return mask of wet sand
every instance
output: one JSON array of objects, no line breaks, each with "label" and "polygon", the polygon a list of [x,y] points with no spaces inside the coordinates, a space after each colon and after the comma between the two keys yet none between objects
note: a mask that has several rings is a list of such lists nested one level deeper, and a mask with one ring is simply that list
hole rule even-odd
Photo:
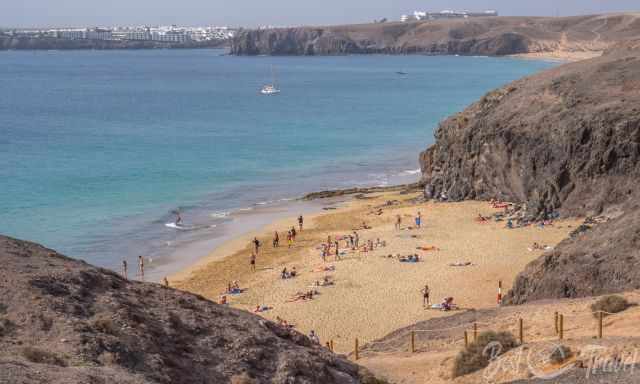
[{"label": "wet sand", "polygon": [[[421,291],[425,283],[430,285],[432,301],[440,302],[444,296],[452,296],[461,308],[479,308],[495,306],[498,281],[502,280],[505,292],[525,265],[542,254],[541,250],[531,251],[527,249],[533,242],[553,246],[566,237],[578,221],[560,221],[543,229],[535,226],[508,230],[503,222],[478,223],[475,219],[479,214],[489,215],[498,211],[485,202],[438,203],[432,202],[416,202],[417,194],[391,193],[369,194],[367,199],[355,199],[341,204],[340,208],[305,216],[305,228],[290,250],[286,244],[286,230],[297,224],[296,217],[276,221],[253,233],[246,234],[224,244],[195,266],[169,278],[172,285],[218,301],[230,281],[237,280],[244,291],[241,295],[227,295],[231,306],[253,311],[257,305],[270,307],[262,316],[269,319],[284,318],[304,334],[315,329],[323,343],[333,339],[336,351],[345,352],[353,350],[353,341],[357,336],[362,343],[381,337],[398,328],[435,316],[443,316],[449,313],[423,308]],[[318,247],[328,238],[349,234],[364,221],[373,229],[358,230],[361,245],[368,240],[386,240],[386,247],[379,247],[368,253],[350,251],[336,262],[332,256],[323,264]],[[263,246],[257,258],[257,272],[251,272],[249,261],[253,236],[258,236]],[[297,292],[304,292],[311,289],[319,291],[313,300],[288,302]],[[388,255],[407,255],[418,253],[422,260],[418,263],[402,263]],[[282,280],[279,274],[284,267],[297,267],[297,278]],[[335,282],[334,286],[309,288],[326,275]],[[419,210],[423,215],[422,229],[412,228],[414,217]],[[273,248],[270,243],[275,229],[280,232],[280,248]],[[335,272],[314,272],[318,267],[335,266]],[[394,225],[398,213],[402,218],[402,230],[396,230]],[[449,263],[470,262],[471,266],[451,267]],[[439,251],[423,251],[415,248],[436,246]],[[395,201],[394,205],[386,206],[387,201]]]}]

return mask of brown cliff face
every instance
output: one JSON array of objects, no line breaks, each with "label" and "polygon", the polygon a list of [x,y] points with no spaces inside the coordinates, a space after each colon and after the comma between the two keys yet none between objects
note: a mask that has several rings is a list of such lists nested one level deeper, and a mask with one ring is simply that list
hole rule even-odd
[{"label": "brown cliff face", "polygon": [[494,198],[528,203],[529,211],[536,216],[558,210],[567,215],[599,214],[608,207],[625,202],[634,190],[640,175],[640,50],[627,48],[613,51],[600,58],[565,65],[515,82],[489,93],[464,111],[445,120],[436,131],[436,144],[421,154],[423,180],[432,194],[446,193],[453,200]]},{"label": "brown cliff face", "polygon": [[518,277],[506,298],[506,303],[520,303],[537,299],[588,296],[640,288],[640,275],[635,267],[640,261],[640,211],[638,187],[640,180],[640,42],[629,42],[612,49],[599,58],[566,65],[517,81],[489,93],[464,111],[445,120],[436,131],[436,144],[420,155],[426,191],[434,195],[445,193],[450,199],[499,199],[526,203],[530,216],[539,218],[552,211],[567,216],[605,215],[614,219],[559,245],[551,252],[532,263]]},{"label": "brown cliff face", "polygon": [[421,53],[428,54],[495,55],[559,51],[577,51],[584,52],[605,50],[617,42],[640,37],[640,14],[582,16],[558,18],[532,17],[493,17],[400,23],[396,22],[388,23],[322,27],[306,27],[240,31],[232,42],[231,54],[239,55],[329,55],[374,53],[401,54]]},{"label": "brown cliff face", "polygon": [[370,378],[356,365],[311,342],[307,337],[246,312],[215,304],[201,297],[155,284],[127,281],[110,271],[96,268],[82,262],[67,258],[39,245],[0,236],[0,383],[210,383],[214,384],[235,383],[306,383],[367,383]]}]

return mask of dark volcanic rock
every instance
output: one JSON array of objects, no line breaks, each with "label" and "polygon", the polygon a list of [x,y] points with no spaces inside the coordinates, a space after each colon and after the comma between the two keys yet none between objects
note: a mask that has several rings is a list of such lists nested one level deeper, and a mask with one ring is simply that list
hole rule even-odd
[{"label": "dark volcanic rock", "polygon": [[640,178],[640,42],[629,42],[609,51],[601,58],[566,65],[520,80],[487,94],[478,102],[442,123],[436,133],[436,144],[420,155],[426,191],[434,196],[444,193],[452,200],[494,198],[526,203],[530,217],[543,217],[554,210],[568,217],[601,214],[613,219],[560,244],[551,252],[530,264],[516,279],[513,289],[504,300],[508,303],[522,303],[533,299],[589,296],[640,288],[640,274],[635,267],[640,261],[640,209],[637,188]]},{"label": "dark volcanic rock", "polygon": [[531,17],[494,17],[398,23],[399,22],[323,27],[302,27],[240,31],[233,40],[231,52],[237,55],[329,55],[374,53],[397,54],[421,53],[426,54],[495,55],[500,55],[561,50],[570,51],[601,51],[618,42],[640,37],[640,17],[636,14],[603,15],[557,18]]},{"label": "dark volcanic rock", "polygon": [[356,365],[311,342],[307,337],[246,312],[218,305],[198,296],[153,284],[127,281],[110,271],[96,268],[80,261],[67,258],[39,245],[0,236],[0,383],[217,383],[275,383],[288,384],[367,383],[372,377]]},{"label": "dark volcanic rock", "polygon": [[436,133],[436,144],[420,155],[423,177],[429,192],[435,195],[444,192],[452,200],[496,198],[527,203],[529,210],[534,216],[557,210],[569,215],[600,214],[606,208],[625,202],[635,189],[640,175],[640,49],[619,49],[600,58],[566,65],[520,80],[487,94],[478,102],[441,123]]}]

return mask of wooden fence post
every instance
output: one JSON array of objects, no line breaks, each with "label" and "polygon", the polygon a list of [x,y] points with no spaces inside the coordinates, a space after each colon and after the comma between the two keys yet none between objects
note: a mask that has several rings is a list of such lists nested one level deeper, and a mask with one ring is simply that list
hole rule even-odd
[{"label": "wooden fence post", "polygon": [[410,348],[412,354],[413,353],[415,352],[415,332],[413,331],[411,331],[411,344]]},{"label": "wooden fence post", "polygon": [[468,333],[466,329],[464,332],[464,337],[465,347],[469,346],[468,345]]},{"label": "wooden fence post", "polygon": [[518,322],[519,328],[519,338],[521,346],[523,343],[524,345],[524,341],[523,324],[523,319],[521,318],[520,317]]},{"label": "wooden fence post", "polygon": [[554,314],[554,327],[556,335],[559,333],[559,323],[558,325],[559,319],[559,315],[557,311]]},{"label": "wooden fence post", "polygon": [[357,338],[355,338],[355,360],[358,360],[359,358],[359,343]]},{"label": "wooden fence post", "polygon": [[477,339],[477,333],[478,329],[477,327],[477,323],[474,322],[473,327],[473,335],[474,343]]},{"label": "wooden fence post", "polygon": [[563,340],[564,333],[563,320],[563,314],[559,314],[559,325],[558,329],[559,339],[562,340]]},{"label": "wooden fence post", "polygon": [[602,311],[599,311],[598,316],[598,338],[601,339],[602,339],[603,335],[603,319],[604,315]]}]

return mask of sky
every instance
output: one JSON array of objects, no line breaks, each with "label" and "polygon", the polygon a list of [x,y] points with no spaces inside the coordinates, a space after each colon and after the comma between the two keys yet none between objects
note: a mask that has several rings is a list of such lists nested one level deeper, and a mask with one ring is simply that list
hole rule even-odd
[{"label": "sky", "polygon": [[625,11],[640,11],[640,0],[451,0],[447,1],[435,0],[217,0],[0,0],[0,27],[39,27],[141,25],[225,25],[237,27],[253,27],[263,25],[288,26],[301,25],[323,25],[368,22],[378,19],[398,20],[401,14],[411,13],[415,10],[427,10],[460,9],[475,10],[496,9],[501,15],[560,16]]}]

